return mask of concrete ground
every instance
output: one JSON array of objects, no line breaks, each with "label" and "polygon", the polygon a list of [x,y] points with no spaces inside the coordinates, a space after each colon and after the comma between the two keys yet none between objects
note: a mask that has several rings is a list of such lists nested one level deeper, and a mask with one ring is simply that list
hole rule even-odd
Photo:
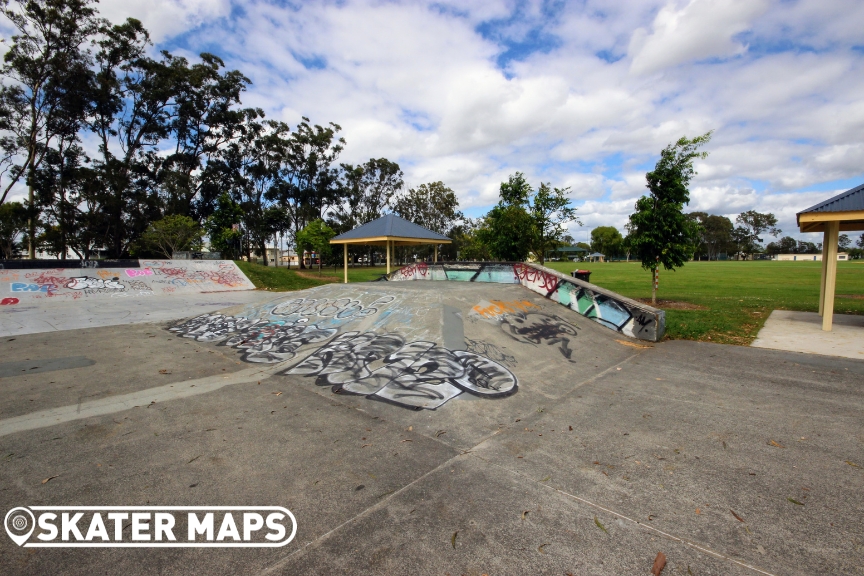
[{"label": "concrete ground", "polygon": [[839,314],[834,314],[832,331],[826,332],[822,330],[822,318],[818,313],[780,310],[773,310],[752,344],[753,347],[766,348],[813,354],[819,354],[864,360],[864,316]]},{"label": "concrete ground", "polygon": [[470,350],[506,367],[518,380],[518,391],[505,397],[483,398],[464,392],[431,411],[334,391],[313,375],[281,373],[316,356],[324,343],[306,343],[281,363],[244,363],[245,350],[180,336],[163,323],[113,326],[8,337],[0,341],[0,510],[33,505],[275,505],[291,509],[299,524],[296,538],[282,549],[21,549],[2,536],[0,571],[4,574],[649,574],[658,551],[669,559],[663,575],[754,574],[864,574],[864,393],[864,361],[676,340],[652,345],[625,338],[518,286],[433,283],[375,284],[324,287],[286,296],[274,305],[237,305],[230,314],[266,318],[315,300],[355,314],[345,322],[326,306],[306,307],[307,320],[322,329],[338,325],[340,332],[371,330],[452,350]]}]

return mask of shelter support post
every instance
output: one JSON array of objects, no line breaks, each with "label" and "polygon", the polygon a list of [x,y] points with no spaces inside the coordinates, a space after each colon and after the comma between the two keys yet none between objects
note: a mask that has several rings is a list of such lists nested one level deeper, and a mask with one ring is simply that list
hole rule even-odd
[{"label": "shelter support post", "polygon": [[343,250],[344,272],[344,283],[347,284],[348,282],[348,257],[347,244],[343,244]]},{"label": "shelter support post", "polygon": [[388,239],[386,242],[386,273],[390,275],[391,267],[391,244]]},{"label": "shelter support post", "polygon": [[829,243],[829,230],[827,225],[823,233],[821,275],[821,279],[819,299],[819,315],[822,316],[824,311],[826,280],[827,276],[826,271],[827,271],[828,259],[826,255]]},{"label": "shelter support post", "polygon": [[822,325],[823,331],[831,331],[833,322],[834,302],[836,283],[839,225],[839,221],[826,222],[826,236],[827,245],[823,242],[823,260],[827,258],[827,263],[825,267],[826,275],[824,293],[823,320]]},{"label": "shelter support post", "polygon": [[434,254],[433,263],[437,263],[438,257],[438,248],[437,244],[435,245],[434,246]]}]

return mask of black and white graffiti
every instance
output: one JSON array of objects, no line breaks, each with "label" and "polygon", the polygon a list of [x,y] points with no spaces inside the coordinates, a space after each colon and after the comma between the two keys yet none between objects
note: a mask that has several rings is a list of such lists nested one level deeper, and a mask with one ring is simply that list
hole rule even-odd
[{"label": "black and white graffiti", "polygon": [[573,350],[570,346],[571,338],[578,336],[577,327],[554,315],[538,312],[508,314],[501,317],[500,324],[503,331],[512,338],[517,341],[534,345],[540,345],[557,346],[562,355],[570,362],[576,361],[571,358]]},{"label": "black and white graffiti", "polygon": [[170,330],[184,337],[238,349],[244,361],[260,363],[278,363],[293,359],[304,345],[320,344],[316,351],[292,367],[285,369],[280,373],[314,377],[317,385],[330,386],[333,392],[361,395],[416,409],[435,409],[464,392],[483,398],[499,398],[516,393],[518,386],[516,377],[503,365],[472,350],[455,351],[424,341],[406,343],[405,338],[398,334],[351,331],[337,336],[337,328],[324,328],[309,322],[308,318],[272,322],[218,314],[206,314],[173,326]]},{"label": "black and white graffiti", "polygon": [[394,300],[394,296],[384,296],[379,298],[366,307],[358,300],[349,298],[333,299],[327,299],[299,298],[280,303],[272,309],[271,314],[278,316],[290,316],[295,314],[304,317],[312,317],[333,318],[341,320],[361,318],[377,313],[379,308],[388,304]]},{"label": "black and white graffiti", "polygon": [[79,277],[71,277],[64,287],[74,290],[125,290],[125,286],[119,282],[119,277],[115,277],[110,279],[103,279],[85,276]]},{"label": "black and white graffiti", "polygon": [[336,328],[320,328],[304,319],[299,319],[293,322],[269,322],[265,320],[252,321],[246,318],[215,314],[200,316],[169,329],[196,341],[216,343],[241,350],[243,361],[259,363],[277,363],[293,359],[302,346],[313,343],[324,342],[336,333]]},{"label": "black and white graffiti", "polygon": [[509,367],[515,366],[517,362],[515,356],[506,353],[504,349],[494,344],[481,341],[476,341],[465,337],[465,342],[467,350],[481,356],[483,356]]},{"label": "black and white graffiti", "polygon": [[498,398],[515,393],[518,386],[516,378],[507,368],[491,360],[469,351],[452,351],[430,342],[406,342],[398,334],[384,334],[349,332],[340,335],[298,364],[282,373],[315,377],[315,384],[322,386],[331,386],[334,393],[357,394],[417,409],[435,409],[464,392],[487,398]]}]

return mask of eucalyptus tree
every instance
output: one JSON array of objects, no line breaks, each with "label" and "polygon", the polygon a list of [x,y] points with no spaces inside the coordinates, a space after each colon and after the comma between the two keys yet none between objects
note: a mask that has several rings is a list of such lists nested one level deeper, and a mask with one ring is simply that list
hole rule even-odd
[{"label": "eucalyptus tree", "polygon": [[345,139],[337,135],[342,130],[339,125],[331,122],[325,127],[310,124],[309,118],[304,117],[291,136],[288,151],[282,170],[282,182],[277,195],[279,202],[287,208],[293,227],[293,237],[311,221],[325,218],[328,212],[342,202],[345,188],[340,185],[340,171],[334,165],[345,146]]},{"label": "eucalyptus tree", "polygon": [[11,3],[5,0],[0,5],[0,11],[16,30],[0,71],[3,81],[0,91],[0,116],[4,133],[0,142],[0,171],[6,178],[0,191],[0,205],[4,202],[10,191],[24,176],[28,187],[28,201],[31,211],[28,229],[30,259],[35,257],[36,218],[32,214],[35,206],[34,189],[35,174],[45,157],[52,142],[61,134],[68,133],[84,114],[91,75],[92,56],[86,45],[90,38],[104,24],[98,17],[92,0],[28,0]]},{"label": "eucalyptus tree", "polygon": [[201,53],[201,62],[188,67],[183,74],[178,75],[174,98],[175,110],[169,125],[172,148],[167,156],[154,155],[158,185],[163,194],[165,212],[190,215],[200,219],[209,215],[215,207],[215,200],[221,192],[219,173],[212,161],[228,143],[238,137],[239,127],[246,114],[239,107],[241,94],[251,82],[237,70],[223,71],[224,62],[213,54]]}]

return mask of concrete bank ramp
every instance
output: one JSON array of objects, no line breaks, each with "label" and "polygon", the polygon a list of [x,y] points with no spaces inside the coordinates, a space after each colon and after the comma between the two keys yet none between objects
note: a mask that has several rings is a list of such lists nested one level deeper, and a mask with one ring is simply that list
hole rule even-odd
[{"label": "concrete bank ramp", "polygon": [[118,261],[119,266],[113,267],[110,262],[83,262],[77,267],[23,269],[13,269],[14,263],[4,264],[5,268],[0,271],[0,293],[6,305],[15,305],[8,300],[16,299],[20,302],[30,302],[44,299],[67,300],[110,298],[136,296],[170,296],[194,293],[242,290],[254,290],[254,286],[233,261],[147,260]]},{"label": "concrete bank ramp", "polygon": [[227,306],[261,300],[270,296],[253,291],[255,287],[233,261],[151,260],[128,260],[113,262],[98,261],[65,263],[55,268],[30,268],[30,261],[3,263],[4,268],[0,270],[0,336],[139,322],[162,321],[185,317],[197,310],[213,310]]},{"label": "concrete bank ramp", "polygon": [[390,281],[437,281],[518,284],[568,308],[591,320],[630,337],[656,342],[662,339],[665,331],[665,312],[593,284],[567,276],[557,271],[532,263],[492,262],[440,264],[416,263],[392,272],[386,279]]},{"label": "concrete bank ramp", "polygon": [[276,374],[314,387],[321,393],[354,396],[360,402],[376,401],[416,409],[450,409],[453,400],[484,402],[484,418],[494,416],[498,402],[521,392],[524,383],[529,381],[532,394],[540,394],[547,400],[572,390],[572,386],[651,346],[627,338],[518,285],[410,282],[355,284],[334,284],[297,292],[261,304],[241,306],[192,318],[168,328],[179,336],[235,350],[241,360],[250,363],[277,365]]}]

